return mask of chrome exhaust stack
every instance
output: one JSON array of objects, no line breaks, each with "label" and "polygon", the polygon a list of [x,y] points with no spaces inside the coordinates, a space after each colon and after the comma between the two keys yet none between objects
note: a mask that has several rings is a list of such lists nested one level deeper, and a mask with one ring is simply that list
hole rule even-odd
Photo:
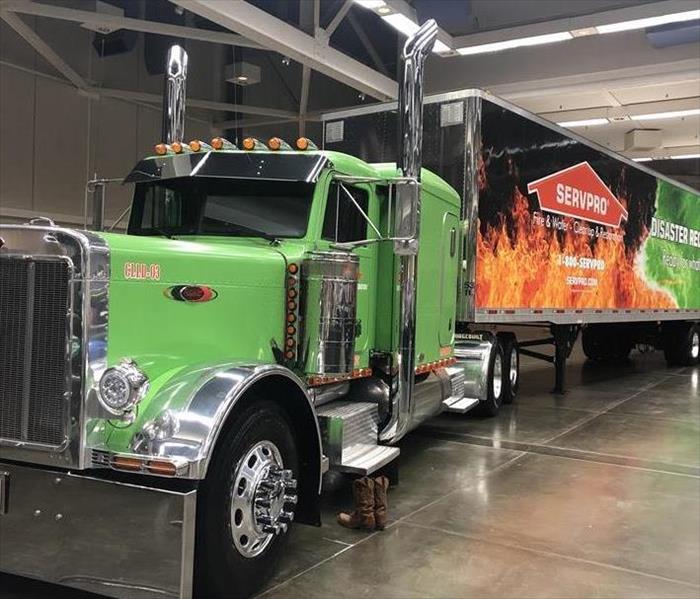
[{"label": "chrome exhaust stack", "polygon": [[162,110],[162,141],[167,144],[184,141],[186,98],[186,83],[188,56],[185,50],[179,45],[173,45],[168,51],[164,81],[163,105]]},{"label": "chrome exhaust stack", "polygon": [[394,217],[394,251],[400,258],[399,341],[394,357],[394,368],[398,370],[397,384],[392,386],[391,415],[379,437],[381,442],[390,443],[398,441],[410,430],[414,409],[416,303],[420,213],[420,183],[422,156],[423,122],[423,74],[425,61],[437,37],[438,29],[436,22],[432,19],[427,21],[406,41],[402,53],[402,66],[399,87],[399,151],[398,164],[405,181],[396,186],[396,209]]}]

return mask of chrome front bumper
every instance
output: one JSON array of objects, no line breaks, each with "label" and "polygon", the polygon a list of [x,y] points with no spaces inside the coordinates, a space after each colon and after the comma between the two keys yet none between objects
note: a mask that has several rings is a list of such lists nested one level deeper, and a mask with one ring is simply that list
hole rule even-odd
[{"label": "chrome front bumper", "polygon": [[177,492],[93,478],[76,474],[33,468],[0,462],[0,570],[109,596],[133,599],[170,597],[187,598],[192,597],[192,587],[196,502],[196,490]]}]

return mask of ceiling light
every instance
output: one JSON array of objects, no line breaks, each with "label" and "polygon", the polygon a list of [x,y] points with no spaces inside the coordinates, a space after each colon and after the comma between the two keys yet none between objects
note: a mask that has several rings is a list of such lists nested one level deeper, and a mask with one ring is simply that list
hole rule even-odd
[{"label": "ceiling light", "polygon": [[572,39],[572,34],[568,32],[560,32],[550,34],[521,38],[466,47],[458,48],[457,52],[462,55],[470,55],[500,51],[520,47],[540,45],[564,41]]},{"label": "ceiling light", "polygon": [[452,52],[452,49],[444,43],[438,39],[435,43],[433,47],[433,52],[440,53],[447,53]]},{"label": "ceiling light", "polygon": [[[403,35],[408,37],[417,31],[420,26],[404,14],[400,13],[395,13],[381,17],[384,21]],[[452,52],[451,48],[439,40],[436,40],[433,48],[433,52],[438,53],[447,53]]]},{"label": "ceiling light", "polygon": [[255,85],[261,81],[261,67],[244,61],[240,61],[226,66],[224,76],[225,80],[236,85],[243,86]]},{"label": "ceiling light", "polygon": [[386,6],[384,0],[354,0],[356,4],[368,9],[373,10],[377,10],[382,7]]},{"label": "ceiling light", "polygon": [[381,18],[399,32],[406,36],[409,36],[419,29],[419,25],[408,17],[401,13],[396,13],[384,16]]},{"label": "ceiling light", "polygon": [[696,154],[691,154],[675,155],[670,157],[670,158],[675,159],[693,159],[700,158],[700,153]]},{"label": "ceiling light", "polygon": [[631,115],[632,119],[639,121],[674,118],[680,118],[688,116],[700,115],[700,108],[694,109],[675,111],[637,115]]},{"label": "ceiling light", "polygon": [[557,125],[564,127],[570,128],[579,127],[596,126],[609,124],[608,119],[604,118],[594,118],[590,119],[576,120],[574,121],[558,122]]},{"label": "ceiling light", "polygon": [[569,31],[574,38],[583,37],[594,35],[598,33],[597,27],[586,27],[588,28],[583,28]]},{"label": "ceiling light", "polygon": [[693,10],[682,12],[645,18],[604,25],[598,25],[596,28],[599,33],[604,34],[645,28],[672,23],[696,20],[700,19],[700,10]]},{"label": "ceiling light", "polygon": [[638,162],[645,162],[653,160],[655,158],[649,157],[640,157],[636,158],[632,158],[633,161]]},{"label": "ceiling light", "polygon": [[391,13],[392,9],[388,6],[384,5],[377,8],[377,13],[381,15],[387,15]]}]

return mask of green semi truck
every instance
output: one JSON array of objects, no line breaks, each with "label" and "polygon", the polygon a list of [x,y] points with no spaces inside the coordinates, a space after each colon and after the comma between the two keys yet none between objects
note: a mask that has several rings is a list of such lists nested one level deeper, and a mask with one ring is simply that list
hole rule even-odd
[{"label": "green semi truck", "polygon": [[[520,351],[540,355],[517,344],[513,322],[549,323],[559,385],[566,357],[582,324],[586,349],[596,359],[616,357],[642,338],[664,346],[671,362],[698,361],[697,247],[690,243],[699,228],[678,219],[698,213],[665,211],[663,226],[629,228],[645,237],[632,239],[618,231],[622,221],[646,224],[655,212],[634,212],[631,200],[589,156],[577,156],[574,181],[549,183],[552,163],[525,182],[533,189],[530,203],[510,159],[492,142],[484,159],[488,109],[502,120],[506,107],[474,92],[427,102],[426,115],[441,122],[423,124],[422,68],[437,31],[431,20],[404,47],[399,105],[326,118],[323,151],[303,137],[292,147],[276,137],[265,144],[247,137],[239,147],[224,138],[183,143],[186,54],[177,46],[169,51],[163,141],[125,179],[135,187],[127,234],[67,229],[39,219],[26,226],[0,225],[0,570],[120,597],[192,596],[195,588],[205,597],[249,596],[265,582],[282,550],[291,522],[318,525],[322,475],[329,469],[365,475],[395,464],[400,439],[440,411],[463,413],[477,406],[492,414],[518,394]],[[620,306],[585,289],[606,289],[608,269],[622,269],[636,251],[675,257],[689,269],[666,284],[673,263],[663,256],[649,274],[649,306]],[[360,134],[364,117],[392,123],[390,151]],[[536,296],[541,286],[554,285],[555,270],[568,283],[570,305]],[[651,207],[669,185],[675,202],[686,202],[689,191],[636,169],[655,183]],[[439,149],[427,151],[427,165],[448,157],[432,171],[421,167],[424,130],[438,131]],[[596,240],[581,244],[563,228],[590,221]],[[544,246],[549,279],[537,286],[530,271]],[[668,237],[666,221],[687,229],[685,246]],[[642,301],[643,285],[631,279],[633,301]],[[592,167],[605,178],[588,189]],[[620,215],[606,213],[623,196]],[[350,142],[355,152],[332,149]],[[604,339],[615,330],[615,347]],[[376,153],[371,163],[356,156]]]}]

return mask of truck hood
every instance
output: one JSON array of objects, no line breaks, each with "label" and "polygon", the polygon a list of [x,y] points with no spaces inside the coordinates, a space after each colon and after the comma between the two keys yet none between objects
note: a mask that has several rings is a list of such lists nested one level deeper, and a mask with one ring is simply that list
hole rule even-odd
[{"label": "truck hood", "polygon": [[156,237],[135,236],[104,233],[100,235],[109,243],[111,259],[111,281],[148,281],[174,285],[181,284],[253,286],[258,287],[282,287],[284,282],[285,257],[265,240],[245,238],[238,239],[224,238],[220,240],[207,238],[171,239]]}]

